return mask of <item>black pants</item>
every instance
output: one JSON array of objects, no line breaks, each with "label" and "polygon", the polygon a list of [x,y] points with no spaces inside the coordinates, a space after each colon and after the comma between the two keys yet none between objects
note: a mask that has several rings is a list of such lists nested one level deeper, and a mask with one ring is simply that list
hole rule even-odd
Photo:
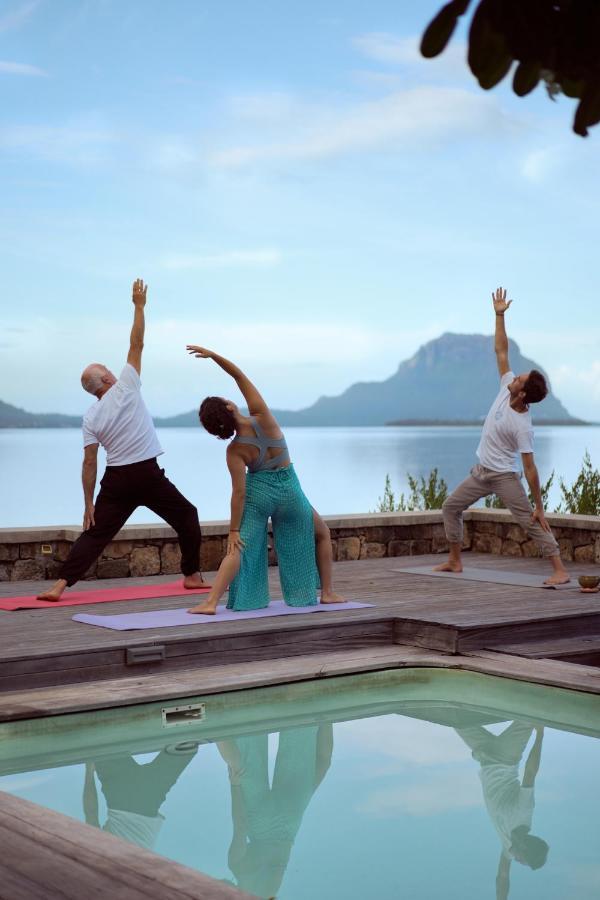
[{"label": "black pants", "polygon": [[149,817],[156,817],[168,793],[182,773],[196,755],[196,750],[188,754],[170,755],[164,749],[149,763],[139,764],[130,756],[125,755],[98,761],[95,766],[108,807],[119,810],[132,812]]},{"label": "black pants", "polygon": [[181,567],[184,575],[190,575],[200,570],[200,551],[201,533],[196,507],[187,500],[169,480],[154,458],[133,464],[121,466],[107,466],[95,505],[95,524],[82,534],[74,544],[68,557],[61,568],[59,578],[66,580],[69,587],[80,579],[117,533],[138,506],[145,506],[165,520],[177,533],[182,555]]}]

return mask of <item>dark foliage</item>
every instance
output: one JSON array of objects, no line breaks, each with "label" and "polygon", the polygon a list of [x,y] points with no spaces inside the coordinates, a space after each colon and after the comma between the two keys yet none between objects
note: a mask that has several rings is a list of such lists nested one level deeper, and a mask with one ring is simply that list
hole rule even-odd
[{"label": "dark foliage", "polygon": [[[488,90],[500,82],[516,62],[512,85],[517,96],[524,96],[532,91],[540,81],[544,81],[551,99],[560,92],[579,101],[574,118],[573,129],[578,135],[587,136],[589,127],[600,122],[600,2],[596,0],[479,0],[475,7],[469,30],[468,65],[482,88]],[[471,0],[454,0],[442,7],[423,33],[420,52],[426,57],[435,57],[443,51],[455,30],[458,20],[471,5]]]}]

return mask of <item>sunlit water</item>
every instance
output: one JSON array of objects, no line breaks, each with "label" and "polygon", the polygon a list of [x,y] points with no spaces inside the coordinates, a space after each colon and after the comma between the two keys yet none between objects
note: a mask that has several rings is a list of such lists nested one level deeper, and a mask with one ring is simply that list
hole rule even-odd
[{"label": "sunlit water", "polygon": [[500,867],[500,897],[516,900],[594,900],[600,895],[597,822],[600,754],[598,697],[459,672],[420,669],[384,673],[206,697],[204,722],[164,728],[159,703],[136,708],[0,725],[0,789],[102,828],[217,878],[228,880],[261,897],[276,896],[284,900],[366,900],[483,900],[496,898],[496,877]]},{"label": "sunlit water", "polygon": [[[385,477],[389,472],[396,493],[407,492],[407,474],[426,475],[436,466],[451,488],[465,477],[473,463],[481,429],[468,427],[430,428],[287,428],[286,432],[293,459],[305,491],[314,506],[325,515],[374,511],[383,492]],[[82,517],[81,464],[81,435],[78,429],[0,429],[0,527],[78,523]],[[171,480],[197,505],[202,520],[228,518],[230,485],[225,463],[225,445],[197,428],[161,429],[159,435],[165,453],[160,460]],[[554,469],[558,476],[550,497],[551,507],[560,501],[558,475],[570,482],[577,476],[586,447],[596,465],[600,465],[600,427],[538,427],[536,434],[536,457],[543,482]],[[155,516],[143,507],[133,514],[131,522],[157,521]]]}]

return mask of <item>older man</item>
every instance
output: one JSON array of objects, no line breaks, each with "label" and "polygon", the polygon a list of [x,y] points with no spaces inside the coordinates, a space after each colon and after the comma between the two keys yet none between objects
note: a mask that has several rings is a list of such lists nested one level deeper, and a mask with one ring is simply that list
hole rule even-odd
[{"label": "older man", "polygon": [[[80,579],[138,506],[146,506],[167,521],[177,533],[182,555],[181,566],[184,577],[184,587],[191,589],[205,585],[200,570],[200,548],[201,536],[197,510],[166,477],[163,469],[158,466],[157,457],[163,453],[150,415],[142,398],[140,377],[145,325],[146,285],[138,278],[133,286],[134,319],[127,362],[118,379],[104,365],[93,363],[82,372],[81,382],[84,389],[98,399],[84,416],[83,425],[84,456],[82,477],[85,505],[82,534],[75,543],[61,569],[59,579],[51,589],[39,595],[39,599],[58,601],[65,589]],[[100,444],[106,450],[107,464],[100,491],[94,504],[94,495],[97,473],[97,455]]]}]

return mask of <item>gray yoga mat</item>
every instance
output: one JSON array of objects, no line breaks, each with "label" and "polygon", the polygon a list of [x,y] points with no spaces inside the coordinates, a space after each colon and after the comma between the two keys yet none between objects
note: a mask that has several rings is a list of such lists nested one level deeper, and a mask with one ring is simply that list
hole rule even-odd
[{"label": "gray yoga mat", "polygon": [[306,607],[289,607],[280,599],[261,609],[235,612],[219,606],[216,616],[189,614],[188,607],[169,610],[154,610],[143,612],[113,615],[76,614],[72,617],[73,621],[120,631],[129,630],[136,630],[210,623],[210,622],[237,621],[244,619],[264,618],[285,615],[294,615],[318,612],[342,611],[370,607],[374,604],[350,601],[339,604],[318,604]]},{"label": "gray yoga mat", "polygon": [[533,587],[549,589],[577,589],[578,585],[575,579],[563,585],[547,585],[543,583],[548,574],[533,575],[526,573],[513,572],[502,570],[471,568],[465,567],[461,573],[438,572],[433,571],[433,564],[425,566],[403,567],[395,569],[396,572],[415,575],[422,575],[453,580],[463,580],[519,586]]}]

